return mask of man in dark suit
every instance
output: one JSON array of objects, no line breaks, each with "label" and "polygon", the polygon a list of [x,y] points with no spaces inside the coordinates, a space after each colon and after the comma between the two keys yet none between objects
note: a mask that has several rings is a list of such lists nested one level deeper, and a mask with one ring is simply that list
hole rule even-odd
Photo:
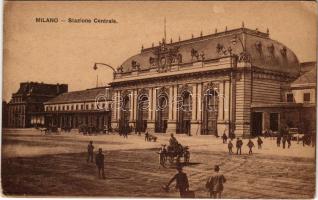
[{"label": "man in dark suit", "polygon": [[95,158],[97,169],[98,167],[98,174],[99,178],[103,177],[101,178],[105,179],[104,170],[104,154],[102,152],[102,148],[99,148],[99,151],[97,155],[96,156],[96,160]]},{"label": "man in dark suit", "polygon": [[180,197],[182,198],[186,197],[186,192],[189,191],[189,185],[187,175],[182,170],[182,165],[178,164],[180,165],[177,165],[177,169],[178,173],[172,178],[166,186],[166,188],[169,188],[169,186],[175,179],[176,181],[176,188],[178,189],[180,193]]}]

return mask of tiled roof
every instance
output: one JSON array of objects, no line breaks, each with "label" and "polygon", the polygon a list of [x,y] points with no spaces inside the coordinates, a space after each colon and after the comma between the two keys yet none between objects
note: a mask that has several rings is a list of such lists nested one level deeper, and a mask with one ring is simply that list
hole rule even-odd
[{"label": "tiled roof", "polygon": [[307,72],[303,74],[293,82],[292,83],[291,85],[292,87],[297,85],[312,84],[316,84],[317,76],[317,72],[316,67]]},{"label": "tiled roof", "polygon": [[[167,54],[171,53],[176,55],[180,54],[182,58],[182,63],[190,63],[196,61],[196,59],[193,55],[193,50],[197,53],[196,55],[204,54],[204,60],[217,59],[225,56],[229,56],[228,48],[231,47],[232,51],[232,54],[240,55],[243,51],[243,43],[246,50],[246,52],[250,54],[252,65],[260,68],[282,72],[286,72],[296,74],[300,72],[299,62],[295,54],[287,47],[277,41],[270,39],[268,34],[244,28],[236,29],[199,37],[183,41],[165,44],[165,46],[168,50]],[[138,65],[139,70],[146,70],[152,67],[158,67],[161,57],[157,57],[161,50],[162,45],[144,49],[138,54],[127,59],[120,67],[124,73],[134,70],[134,63]],[[151,67],[151,63],[155,63]]]},{"label": "tiled roof", "polygon": [[75,102],[94,101],[98,96],[107,94],[106,93],[106,88],[109,88],[107,87],[98,87],[100,88],[95,88],[78,91],[76,91],[64,93],[44,103],[47,104],[64,103]]}]

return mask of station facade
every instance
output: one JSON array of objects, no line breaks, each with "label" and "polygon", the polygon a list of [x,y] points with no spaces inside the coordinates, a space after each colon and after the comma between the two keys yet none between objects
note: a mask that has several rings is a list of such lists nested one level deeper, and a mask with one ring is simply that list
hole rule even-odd
[{"label": "station facade", "polygon": [[139,131],[146,130],[159,133],[183,133],[195,135],[219,135],[232,131],[238,136],[259,135],[266,129],[278,130],[280,126],[288,121],[280,116],[285,107],[292,111],[300,112],[303,106],[295,102],[286,102],[286,94],[292,90],[291,83],[297,80],[301,75],[301,67],[296,55],[286,46],[270,38],[268,29],[266,33],[241,27],[237,29],[196,37],[186,40],[180,40],[176,42],[163,40],[149,48],[142,48],[140,53],[129,58],[120,66],[114,74],[114,80],[110,83],[114,100],[111,119],[112,127],[129,126]]}]

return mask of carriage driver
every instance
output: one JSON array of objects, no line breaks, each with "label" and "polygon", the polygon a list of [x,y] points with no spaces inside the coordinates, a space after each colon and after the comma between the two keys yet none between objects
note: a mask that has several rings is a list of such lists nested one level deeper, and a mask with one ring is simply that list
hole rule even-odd
[{"label": "carriage driver", "polygon": [[176,138],[175,138],[173,134],[171,134],[171,137],[169,141],[169,145],[174,148],[175,147],[179,144]]}]

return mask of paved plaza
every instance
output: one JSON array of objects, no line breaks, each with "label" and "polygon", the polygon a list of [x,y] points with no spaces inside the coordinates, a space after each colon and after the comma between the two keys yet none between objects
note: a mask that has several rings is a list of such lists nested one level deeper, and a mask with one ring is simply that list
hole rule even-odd
[{"label": "paved plaza", "polygon": [[[169,134],[163,135],[155,134],[159,137],[157,142],[145,142],[144,136],[130,135],[126,139],[116,134],[108,135],[84,136],[74,132],[55,135],[45,135],[36,129],[8,129],[3,131],[2,140],[2,186],[4,194],[11,195],[62,196],[75,196],[142,197],[179,197],[179,193],[172,187],[171,192],[165,192],[161,188],[176,172],[173,165],[168,165],[167,168],[159,167],[157,151],[162,144],[168,144]],[[222,140],[213,136],[197,136],[175,135],[179,142],[183,145],[189,145],[191,154],[190,164],[183,169],[188,175],[191,190],[195,191],[197,197],[207,197],[205,186],[206,180],[213,170],[215,164],[219,164],[222,172],[227,179],[223,195],[224,198],[313,198],[315,191],[315,148],[293,142],[290,149],[276,148],[276,140],[268,138],[264,139],[263,149],[259,150],[255,147],[253,155],[248,155],[247,140],[243,140],[243,155],[228,155],[226,144],[222,144]],[[106,180],[98,179],[95,164],[86,162],[86,151],[87,145],[90,140],[94,141],[95,150],[103,148],[105,156],[105,168]]]}]

